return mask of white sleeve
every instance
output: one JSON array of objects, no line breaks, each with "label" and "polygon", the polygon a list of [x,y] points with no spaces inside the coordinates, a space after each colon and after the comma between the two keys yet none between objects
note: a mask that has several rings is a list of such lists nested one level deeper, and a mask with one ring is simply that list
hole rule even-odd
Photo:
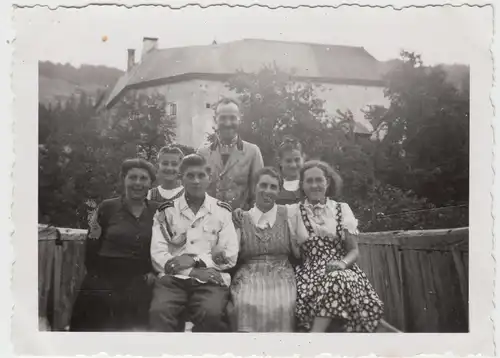
[{"label": "white sleeve", "polygon": [[358,221],[355,217],[350,207],[347,203],[341,203],[342,219],[342,225],[343,229],[354,235],[355,235],[359,234],[358,227]]},{"label": "white sleeve", "polygon": [[295,236],[297,233],[298,222],[299,204],[286,204],[285,206],[287,210],[287,218],[289,229],[291,234]]},{"label": "white sleeve", "polygon": [[151,246],[150,250],[152,262],[153,267],[156,272],[160,273],[164,273],[164,269],[165,265],[173,256],[170,254],[168,245],[167,240],[164,235],[168,235],[168,232],[160,226],[162,225],[159,219],[160,215],[165,215],[165,212],[157,212],[154,216],[153,220],[152,235]]}]

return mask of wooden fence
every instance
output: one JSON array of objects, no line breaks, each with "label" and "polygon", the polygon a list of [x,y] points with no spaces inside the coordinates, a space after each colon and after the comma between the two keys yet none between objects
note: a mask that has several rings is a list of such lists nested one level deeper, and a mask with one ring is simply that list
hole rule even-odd
[{"label": "wooden fence", "polygon": [[[406,332],[468,332],[468,227],[459,229],[366,233],[360,235],[359,241],[360,251],[359,266],[364,270],[385,304],[385,320],[400,330]],[[84,257],[86,231],[74,229],[50,228],[39,226],[38,266],[39,272],[39,315],[42,321],[49,321],[52,331],[64,330],[68,327],[73,304],[79,287],[85,274]]]}]

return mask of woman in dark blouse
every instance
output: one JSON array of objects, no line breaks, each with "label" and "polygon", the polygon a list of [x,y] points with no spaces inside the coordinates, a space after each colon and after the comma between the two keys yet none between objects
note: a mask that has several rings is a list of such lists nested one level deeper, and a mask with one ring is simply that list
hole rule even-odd
[{"label": "woman in dark blouse", "polygon": [[142,159],[130,159],[123,162],[121,174],[124,192],[122,197],[105,200],[101,203],[90,221],[90,226],[86,244],[86,253],[85,262],[87,273],[74,306],[70,328],[73,331],[128,331],[145,329],[147,325],[149,307],[154,277],[151,264],[150,251],[153,217],[158,205],[146,199],[147,193],[155,179],[155,170],[152,164]]}]

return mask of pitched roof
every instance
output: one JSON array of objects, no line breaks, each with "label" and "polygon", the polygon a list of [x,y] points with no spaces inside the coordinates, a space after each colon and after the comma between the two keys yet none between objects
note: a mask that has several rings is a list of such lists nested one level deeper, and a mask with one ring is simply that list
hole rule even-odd
[{"label": "pitched roof", "polygon": [[106,106],[110,107],[115,101],[126,89],[147,86],[159,80],[170,79],[189,74],[225,76],[235,73],[240,70],[251,73],[259,71],[265,65],[275,64],[282,70],[291,72],[298,78],[303,78],[330,81],[340,81],[346,83],[363,83],[367,85],[381,85],[380,63],[363,48],[359,47],[276,41],[255,39],[247,39],[232,42],[202,46],[183,47],[154,50],[147,54],[143,60],[120,78],[107,99]]}]

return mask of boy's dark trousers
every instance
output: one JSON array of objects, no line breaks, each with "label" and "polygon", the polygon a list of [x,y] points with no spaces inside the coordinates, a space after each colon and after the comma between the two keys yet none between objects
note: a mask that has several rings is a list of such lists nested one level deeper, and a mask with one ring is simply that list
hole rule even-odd
[{"label": "boy's dark trousers", "polygon": [[176,332],[183,331],[185,320],[194,323],[193,332],[227,332],[229,328],[226,316],[226,308],[229,298],[229,288],[211,283],[201,283],[194,279],[182,279],[167,275],[156,281],[149,313],[149,318],[150,330],[161,332]]}]

